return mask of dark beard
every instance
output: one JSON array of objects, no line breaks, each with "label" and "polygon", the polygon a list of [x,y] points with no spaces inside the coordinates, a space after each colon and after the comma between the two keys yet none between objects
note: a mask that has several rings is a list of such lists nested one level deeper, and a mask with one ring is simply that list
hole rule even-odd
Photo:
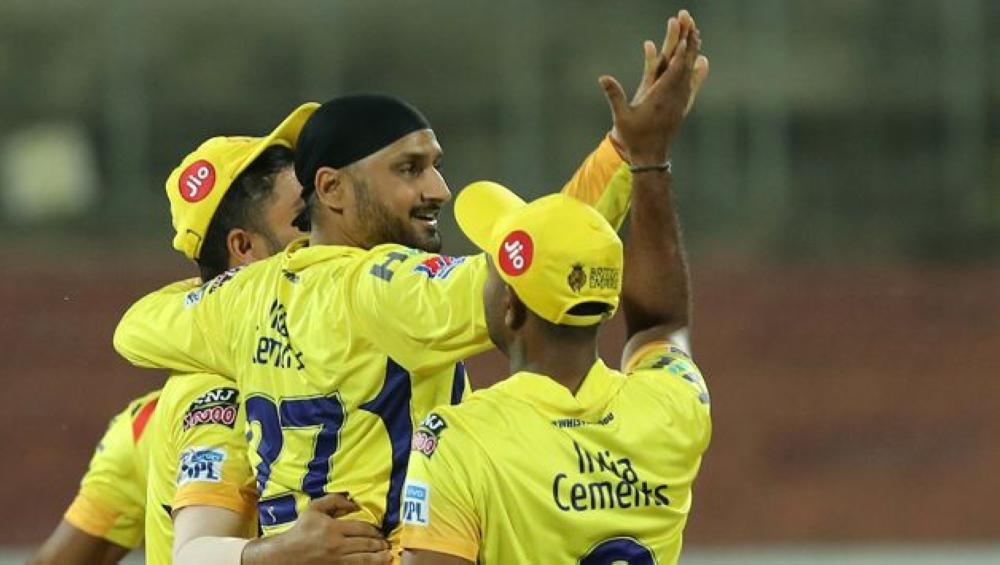
[{"label": "dark beard", "polygon": [[406,219],[395,217],[380,200],[372,198],[367,181],[356,181],[354,187],[355,197],[358,209],[358,216],[367,228],[367,243],[369,248],[386,243],[394,243],[433,253],[439,252],[441,247],[441,241],[439,233],[435,230],[433,234],[421,233]]}]

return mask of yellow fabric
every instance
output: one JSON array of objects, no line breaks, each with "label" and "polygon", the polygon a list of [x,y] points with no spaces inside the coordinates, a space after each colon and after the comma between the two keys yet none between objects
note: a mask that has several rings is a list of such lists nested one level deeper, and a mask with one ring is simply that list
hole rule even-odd
[{"label": "yellow fabric", "polygon": [[[434,406],[459,400],[466,389],[464,370],[456,365],[460,360],[490,347],[483,318],[481,297],[486,271],[484,256],[462,258],[440,268],[447,259],[394,245],[380,246],[370,251],[338,246],[306,247],[302,240],[274,259],[262,261],[188,293],[176,285],[142,299],[128,311],[116,333],[116,347],[130,359],[190,371],[207,370],[236,375],[250,422],[252,466],[262,464],[262,433],[275,430],[267,439],[270,446],[282,445],[268,460],[259,510],[266,534],[286,529],[309,500],[303,486],[308,474],[309,496],[346,490],[364,508],[359,517],[393,530],[413,423]],[[321,468],[310,470],[309,464],[318,454]]]},{"label": "yellow fabric", "polygon": [[[460,360],[490,348],[481,299],[487,267],[484,255],[454,258],[416,251],[399,245],[382,245],[369,250],[338,246],[308,246],[304,240],[292,244],[284,253],[223,275],[192,291],[188,282],[171,285],[138,301],[124,316],[115,333],[115,348],[135,365],[235,376],[249,424],[250,460],[262,489],[258,508],[263,531],[269,534],[286,530],[311,498],[327,492],[348,492],[363,508],[355,517],[382,527],[396,542],[402,486],[414,424],[434,406],[458,402],[469,388]],[[609,178],[583,180],[608,184]],[[618,169],[591,165],[592,170]]]},{"label": "yellow fabric", "polygon": [[307,103],[298,107],[273,131],[265,137],[223,136],[210,138],[185,157],[179,166],[173,170],[166,182],[165,187],[171,208],[172,223],[176,233],[173,239],[173,247],[191,259],[197,259],[211,220],[223,197],[236,177],[245,169],[269,146],[280,145],[294,148],[301,130],[307,120],[320,104]]},{"label": "yellow fabric", "polygon": [[[489,255],[500,276],[530,309],[544,319],[555,324],[582,326],[593,325],[612,315],[618,304],[622,283],[623,245],[612,227],[596,210],[574,198],[561,194],[548,195],[527,204],[505,187],[489,181],[478,181],[462,190],[456,200],[455,213],[459,225],[473,243]],[[608,306],[603,314],[581,315],[568,312],[576,305],[597,301]]]},{"label": "yellow fabric", "polygon": [[562,189],[561,193],[575,198],[592,206],[617,230],[622,225],[630,205],[632,175],[627,164],[621,157],[613,145],[609,135],[605,137],[596,149],[589,155]]},{"label": "yellow fabric", "polygon": [[[84,532],[127,548],[135,548],[142,542],[145,505],[146,476],[150,442],[145,428],[155,421],[155,417],[144,415],[150,410],[149,406],[157,401],[160,391],[156,390],[132,401],[127,408],[112,419],[106,432],[99,443],[81,483],[79,493],[63,516],[67,522]],[[141,419],[150,417],[144,428]],[[139,437],[135,437],[136,430],[140,432]]]},{"label": "yellow fabric", "polygon": [[[149,431],[150,439],[157,447],[151,454],[147,495],[146,530],[146,558],[149,565],[172,563],[173,530],[171,512],[187,506],[200,505],[224,508],[245,516],[247,527],[244,536],[253,538],[256,533],[256,490],[248,457],[244,418],[241,412],[239,395],[232,381],[217,375],[202,373],[172,375],[164,387],[157,408],[157,420]],[[216,455],[220,461],[211,461]]]},{"label": "yellow fabric", "polygon": [[696,365],[679,349],[662,342],[634,361],[640,369],[627,376],[596,362],[576,395],[547,377],[527,372],[518,373],[489,389],[475,392],[459,406],[437,408],[427,417],[415,435],[403,500],[403,549],[423,549],[456,555],[480,563],[575,563],[588,555],[602,563],[624,560],[629,551],[648,551],[658,563],[677,563],[682,545],[682,532],[691,508],[691,489],[712,431],[706,389]]}]

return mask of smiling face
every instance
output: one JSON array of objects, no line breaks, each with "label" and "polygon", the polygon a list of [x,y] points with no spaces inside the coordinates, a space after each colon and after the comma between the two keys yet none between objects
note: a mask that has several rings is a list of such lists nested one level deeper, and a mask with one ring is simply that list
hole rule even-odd
[{"label": "smiling face", "polygon": [[344,174],[350,179],[353,199],[353,217],[350,222],[357,239],[367,248],[384,243],[396,243],[430,252],[440,252],[441,238],[438,227],[438,217],[442,206],[452,196],[438,168],[443,153],[432,130],[427,129],[411,133],[371,155],[348,167]]}]

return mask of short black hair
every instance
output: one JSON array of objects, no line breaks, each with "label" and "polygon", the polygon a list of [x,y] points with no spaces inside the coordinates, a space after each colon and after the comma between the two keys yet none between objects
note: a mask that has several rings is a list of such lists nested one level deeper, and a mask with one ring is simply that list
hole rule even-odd
[{"label": "short black hair", "polygon": [[[585,326],[575,326],[564,324],[555,324],[531,312],[539,320],[539,325],[550,337],[565,341],[575,341],[596,339],[602,324],[598,323]],[[570,309],[568,313],[579,316],[605,315],[609,312],[611,306],[602,302],[583,302]]]},{"label": "short black hair", "polygon": [[207,281],[229,269],[229,253],[226,241],[227,236],[232,229],[250,229],[260,232],[268,229],[263,221],[263,205],[272,197],[275,178],[281,171],[294,166],[294,153],[289,147],[275,145],[267,148],[245,169],[235,179],[222,199],[211,221],[197,261],[202,280]]}]

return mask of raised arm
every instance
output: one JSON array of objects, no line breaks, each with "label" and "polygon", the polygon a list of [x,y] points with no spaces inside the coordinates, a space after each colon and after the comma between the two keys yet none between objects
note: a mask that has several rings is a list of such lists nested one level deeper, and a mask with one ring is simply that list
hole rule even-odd
[{"label": "raised arm", "polygon": [[[629,164],[631,160],[630,151],[616,122],[610,132],[592,153],[584,161],[563,188],[562,193],[576,198],[592,206],[606,218],[617,230],[622,224],[631,204],[632,178]],[[631,102],[632,106],[640,105],[646,98],[653,85],[666,70],[668,57],[675,50],[679,40],[680,28],[675,17],[668,20],[666,32],[659,52],[651,40],[643,43],[644,52],[642,77]],[[707,59],[703,59],[688,79],[690,87],[684,112],[689,112],[708,72]]]},{"label": "raised arm", "polygon": [[626,361],[645,344],[665,340],[689,325],[691,308],[688,272],[672,197],[669,160],[672,143],[688,110],[692,95],[707,73],[707,59],[700,55],[700,37],[693,20],[685,10],[668,22],[667,44],[678,37],[675,49],[665,54],[656,54],[654,45],[646,43],[647,58],[660,57],[667,61],[665,71],[649,85],[645,98],[638,103],[627,104],[622,87],[611,77],[600,78],[615,119],[615,124],[632,159],[633,185],[633,207],[626,250],[622,300],[628,339],[624,354]]}]

